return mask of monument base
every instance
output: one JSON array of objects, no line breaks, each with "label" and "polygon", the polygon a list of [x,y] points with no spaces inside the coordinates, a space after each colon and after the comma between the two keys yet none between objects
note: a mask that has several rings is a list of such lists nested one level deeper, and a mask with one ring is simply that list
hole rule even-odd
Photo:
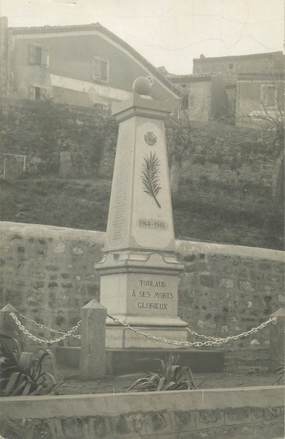
[{"label": "monument base", "polygon": [[137,348],[154,348],[158,349],[173,348],[183,348],[183,346],[156,340],[151,338],[152,336],[167,339],[165,340],[181,341],[183,342],[188,340],[189,335],[185,328],[185,324],[182,320],[180,326],[159,326],[155,325],[141,326],[128,324],[137,331],[144,333],[145,335],[142,334],[129,329],[121,325],[107,324],[106,327],[106,348],[122,349]]}]

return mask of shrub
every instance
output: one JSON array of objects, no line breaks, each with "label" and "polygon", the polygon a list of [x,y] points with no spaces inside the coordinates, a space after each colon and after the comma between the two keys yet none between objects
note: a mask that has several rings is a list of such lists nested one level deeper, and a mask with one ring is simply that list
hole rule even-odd
[{"label": "shrub", "polygon": [[190,367],[186,366],[181,366],[177,364],[178,357],[171,354],[166,361],[160,360],[160,371],[157,373],[152,372],[148,374],[144,377],[137,379],[128,389],[128,391],[135,391],[139,392],[150,391],[183,390],[188,390],[196,388]]},{"label": "shrub", "polygon": [[50,394],[55,388],[58,385],[54,375],[44,370],[43,363],[46,358],[52,356],[51,351],[40,349],[36,352],[23,352],[17,340],[6,335],[0,334],[0,396],[31,395]]},{"label": "shrub", "polygon": [[274,384],[285,384],[285,362],[283,363],[282,363],[277,367],[275,371],[277,378]]}]

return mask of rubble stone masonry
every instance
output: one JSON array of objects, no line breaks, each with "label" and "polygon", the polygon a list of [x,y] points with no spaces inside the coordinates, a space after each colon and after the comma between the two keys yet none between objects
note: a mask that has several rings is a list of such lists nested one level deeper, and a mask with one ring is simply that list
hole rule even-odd
[{"label": "rubble stone masonry", "polygon": [[[10,303],[22,313],[50,327],[67,329],[80,320],[80,308],[92,298],[99,299],[99,278],[93,265],[101,258],[101,250],[104,240],[104,233],[100,232],[71,229],[40,225],[0,222],[0,306]],[[201,333],[220,336],[233,335],[257,326],[266,319],[284,303],[284,252],[280,251],[238,246],[185,241],[177,241],[177,251],[181,260],[185,265],[185,272],[180,283],[179,294],[179,304],[180,316],[191,324],[194,329]],[[255,345],[266,348],[269,340],[268,329],[264,329],[254,337]],[[251,336],[250,341],[243,340],[238,344],[239,348],[248,346],[253,340]]]}]

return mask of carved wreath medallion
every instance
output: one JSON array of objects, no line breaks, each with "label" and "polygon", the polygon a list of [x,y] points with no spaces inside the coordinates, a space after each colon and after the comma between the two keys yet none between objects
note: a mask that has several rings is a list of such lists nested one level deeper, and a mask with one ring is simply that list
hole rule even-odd
[{"label": "carved wreath medallion", "polygon": [[152,131],[148,131],[144,136],[145,143],[149,145],[149,146],[153,146],[155,145],[157,141],[157,137]]}]

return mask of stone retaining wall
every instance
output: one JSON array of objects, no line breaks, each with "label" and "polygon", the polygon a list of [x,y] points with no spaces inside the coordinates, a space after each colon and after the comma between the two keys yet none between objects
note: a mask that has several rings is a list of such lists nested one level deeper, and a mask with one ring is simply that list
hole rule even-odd
[{"label": "stone retaining wall", "polygon": [[[101,258],[101,250],[104,240],[104,233],[40,225],[0,222],[0,306],[10,303],[27,316],[54,328],[68,328],[76,323],[80,317],[80,307],[93,298],[99,299],[99,279],[93,265]],[[282,294],[284,287],[284,252],[264,249],[186,241],[177,241],[177,251],[181,259],[185,264],[185,273],[180,284],[179,301],[179,314],[185,319],[199,332],[212,335],[232,335],[250,329],[268,318],[270,314],[279,308],[284,301]],[[268,341],[268,331],[264,330],[254,337],[254,346],[266,345]],[[237,346],[243,347],[247,342],[242,341]]]},{"label": "stone retaining wall", "polygon": [[[141,438],[154,439],[206,439],[251,439],[255,438],[262,439],[281,438],[284,434],[284,386],[243,388],[143,393],[59,396],[23,397],[0,398],[0,434],[11,433],[11,426],[15,427],[21,425],[22,419],[27,419],[21,430],[22,438],[37,439],[42,436],[48,439],[95,439],[99,438],[110,439],[137,439]],[[11,419],[10,428],[7,424],[7,419]],[[24,435],[28,430],[28,436]]]}]

